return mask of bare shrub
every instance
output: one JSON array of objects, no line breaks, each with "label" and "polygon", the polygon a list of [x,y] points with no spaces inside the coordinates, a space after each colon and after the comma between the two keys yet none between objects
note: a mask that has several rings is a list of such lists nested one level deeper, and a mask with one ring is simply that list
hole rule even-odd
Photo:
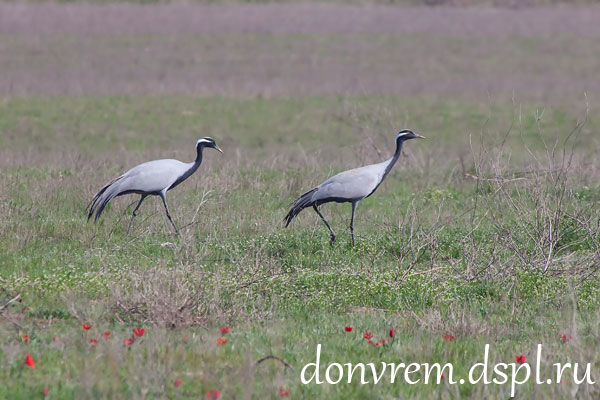
[{"label": "bare shrub", "polygon": [[398,223],[398,228],[400,236],[408,238],[402,247],[398,249],[395,255],[397,259],[397,272],[395,275],[393,286],[398,287],[407,277],[411,276],[411,272],[416,265],[421,264],[426,264],[434,269],[437,261],[443,252],[440,248],[438,239],[439,235],[446,225],[448,221],[442,219],[442,214],[444,207],[443,199],[433,213],[433,220],[431,221],[422,216],[422,211],[419,211],[414,202],[408,207],[405,216]]},{"label": "bare shrub", "polygon": [[142,321],[163,327],[174,327],[203,325],[210,310],[211,298],[203,284],[203,272],[189,267],[167,269],[162,266],[141,271],[129,271],[126,282],[122,285],[115,285],[111,287],[113,303],[111,307],[118,319],[123,321],[127,320]]},{"label": "bare shrub", "polygon": [[[580,274],[596,269],[600,261],[598,249],[598,213],[590,203],[579,196],[577,190],[580,184],[573,177],[586,175],[578,172],[584,166],[575,159],[574,140],[585,124],[587,117],[561,139],[557,137],[552,145],[548,144],[540,124],[541,114],[536,115],[537,130],[537,140],[542,143],[544,151],[539,154],[534,153],[523,140],[523,145],[530,160],[517,170],[512,165],[510,155],[504,147],[507,138],[513,131],[512,125],[497,148],[485,144],[482,136],[478,150],[472,147],[475,175],[465,174],[467,178],[475,179],[477,187],[475,202],[470,223],[474,226],[488,223],[493,229],[494,245],[490,259],[502,270],[518,267],[545,273],[558,273],[569,272]],[[471,231],[464,240],[471,245],[465,248],[474,260],[481,250]],[[502,251],[502,259],[495,256]],[[519,129],[520,137],[523,138],[522,129]]]},{"label": "bare shrub", "polygon": [[493,324],[483,319],[475,317],[465,308],[460,308],[456,310],[450,306],[446,313],[442,314],[439,308],[431,309],[426,312],[419,315],[412,310],[409,310],[411,316],[418,325],[420,329],[441,334],[452,333],[459,336],[486,335],[499,336],[509,330],[509,327],[505,325]]}]

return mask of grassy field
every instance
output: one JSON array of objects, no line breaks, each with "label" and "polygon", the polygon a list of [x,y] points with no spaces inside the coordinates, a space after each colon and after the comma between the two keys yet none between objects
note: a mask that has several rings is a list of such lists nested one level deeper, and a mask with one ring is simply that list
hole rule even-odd
[{"label": "grassy field", "polygon": [[[163,32],[87,32],[80,37],[59,31],[24,33],[18,25],[0,32],[0,64],[5,72],[0,81],[0,296],[0,399],[41,398],[46,387],[51,398],[210,398],[211,389],[221,392],[221,398],[289,398],[509,398],[510,384],[498,385],[433,383],[390,383],[389,374],[378,384],[351,383],[304,385],[299,381],[304,364],[315,362],[317,344],[321,344],[321,380],[329,363],[454,363],[454,380],[466,378],[472,365],[483,360],[485,344],[490,344],[490,362],[512,363],[521,354],[533,368],[538,343],[543,343],[542,372],[548,378],[554,362],[591,363],[593,379],[598,379],[600,323],[600,215],[599,126],[595,117],[597,32],[589,26],[581,41],[531,25],[533,33],[508,34],[507,42],[454,31],[455,36],[366,32],[320,34],[273,32],[267,34]],[[207,150],[199,171],[168,195],[171,212],[182,233],[175,237],[157,198],[144,202],[131,236],[124,235],[137,195],[113,199],[97,225],[86,221],[85,205],[103,184],[137,163],[158,158],[194,159],[194,141],[210,134],[226,154]],[[338,171],[387,159],[393,152],[395,132],[408,126],[428,139],[408,142],[396,167],[375,194],[359,204],[355,226],[357,245],[352,248],[348,229],[350,205],[327,205],[322,208],[339,237],[331,247],[328,232],[314,213],[307,209],[285,230],[282,220],[294,198]],[[531,381],[515,389],[520,398],[598,398],[597,385],[577,385],[568,373],[557,383],[536,385]],[[399,64],[398,50],[410,54],[412,73],[381,66]],[[35,359],[35,370],[23,363],[27,352]],[[554,54],[571,54],[571,58],[552,64]],[[135,327],[146,328],[142,337],[131,333]],[[488,84],[494,75],[502,84]],[[373,333],[371,345],[363,334]]]}]

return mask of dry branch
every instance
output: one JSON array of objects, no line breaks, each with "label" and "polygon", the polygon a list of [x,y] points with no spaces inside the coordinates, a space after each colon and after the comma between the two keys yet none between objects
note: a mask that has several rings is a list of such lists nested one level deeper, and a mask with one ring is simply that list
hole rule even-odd
[{"label": "dry branch", "polygon": [[18,293],[18,294],[9,300],[4,304],[1,306],[0,307],[0,313],[1,313],[11,304],[15,302],[20,301],[21,297],[21,293]]},{"label": "dry branch", "polygon": [[256,363],[257,366],[263,362],[267,360],[272,359],[280,362],[287,368],[294,369],[291,365],[281,358],[277,356],[272,355],[268,355],[258,360]]}]

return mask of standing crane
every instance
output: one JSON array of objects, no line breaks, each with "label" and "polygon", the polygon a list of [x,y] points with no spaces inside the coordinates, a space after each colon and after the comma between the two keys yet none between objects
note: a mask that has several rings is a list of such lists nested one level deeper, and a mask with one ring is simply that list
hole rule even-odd
[{"label": "standing crane", "polygon": [[301,195],[293,204],[291,209],[284,219],[286,228],[296,216],[305,208],[312,206],[331,233],[331,245],[335,242],[336,236],[330,225],[319,210],[320,205],[331,202],[341,203],[348,202],[352,203],[352,214],[350,224],[350,229],[352,237],[352,243],[354,247],[354,218],[357,205],[363,199],[372,195],[385,178],[400,156],[403,143],[407,140],[417,138],[425,139],[411,130],[406,129],[399,132],[396,137],[396,151],[391,158],[383,162],[345,171],[338,174],[328,179],[323,183]]},{"label": "standing crane", "polygon": [[139,202],[135,208],[127,232],[128,236],[139,208],[146,197],[150,195],[161,196],[167,216],[178,235],[179,232],[170,214],[166,199],[166,193],[184,181],[196,171],[202,162],[202,152],[205,147],[213,148],[223,153],[212,137],[205,137],[198,140],[196,144],[197,155],[194,162],[186,163],[172,159],[155,160],[138,165],[110,182],[97,192],[87,207],[88,213],[88,220],[95,214],[94,221],[97,221],[108,202],[115,197],[133,193],[141,194]]}]

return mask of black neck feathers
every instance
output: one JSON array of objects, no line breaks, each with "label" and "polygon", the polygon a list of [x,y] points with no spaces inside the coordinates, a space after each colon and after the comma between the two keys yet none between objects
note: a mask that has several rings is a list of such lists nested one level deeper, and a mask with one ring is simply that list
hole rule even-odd
[{"label": "black neck feathers", "polygon": [[396,150],[393,156],[390,160],[390,161],[386,167],[382,180],[385,178],[392,168],[398,159],[401,153],[402,146],[404,141],[404,137],[400,136],[396,138]]}]

